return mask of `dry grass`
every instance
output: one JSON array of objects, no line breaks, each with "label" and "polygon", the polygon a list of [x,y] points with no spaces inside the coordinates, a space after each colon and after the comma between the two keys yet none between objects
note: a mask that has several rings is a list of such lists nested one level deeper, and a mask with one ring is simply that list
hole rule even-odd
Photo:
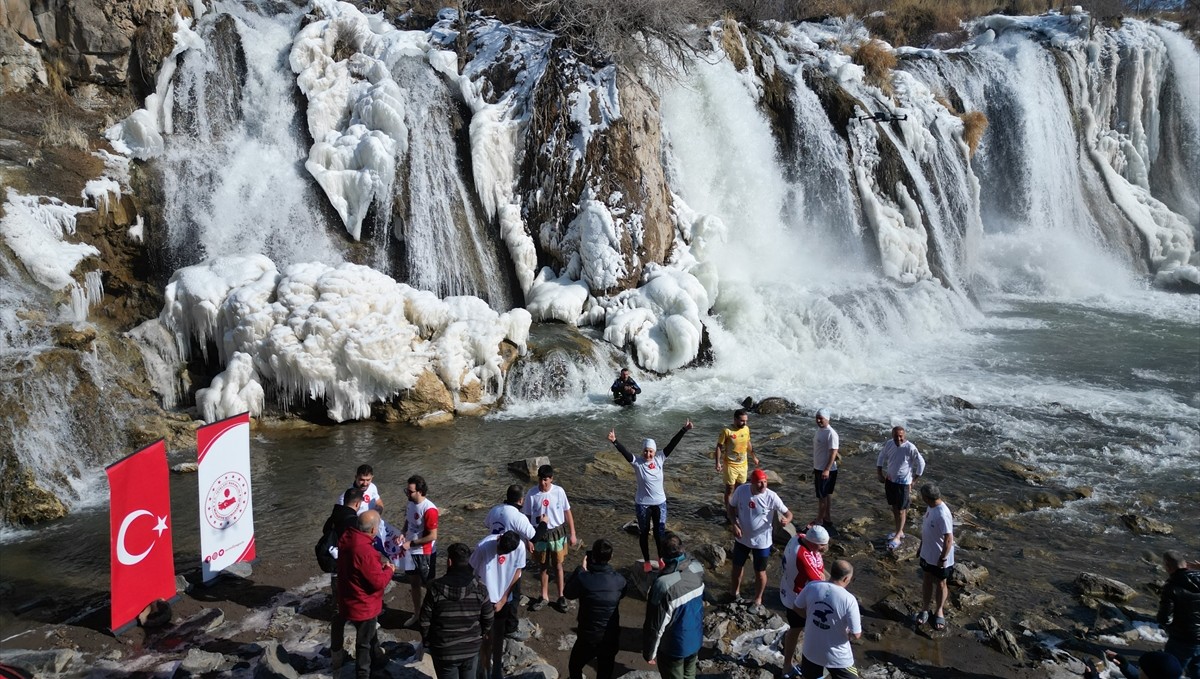
[{"label": "dry grass", "polygon": [[963,135],[964,139],[968,145],[970,154],[973,157],[984,134],[990,122],[982,111],[969,111],[959,116],[964,125]]},{"label": "dry grass", "polygon": [[746,54],[744,48],[744,39],[738,22],[732,13],[727,12],[722,18],[721,47],[738,71],[744,70],[747,65]]},{"label": "dry grass", "polygon": [[852,55],[854,63],[863,66],[867,83],[878,87],[888,94],[892,94],[891,74],[898,62],[895,53],[884,43],[878,40],[870,40],[859,45]]},{"label": "dry grass", "polygon": [[89,141],[85,132],[79,122],[63,115],[56,109],[50,109],[45,117],[42,126],[42,137],[41,142],[43,146],[72,148],[83,151],[89,150]]}]

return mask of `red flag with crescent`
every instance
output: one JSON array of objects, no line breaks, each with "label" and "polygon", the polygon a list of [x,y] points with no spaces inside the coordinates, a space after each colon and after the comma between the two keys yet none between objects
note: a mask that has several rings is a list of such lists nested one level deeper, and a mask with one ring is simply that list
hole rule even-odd
[{"label": "red flag with crescent", "polygon": [[114,631],[135,619],[148,604],[158,599],[171,599],[176,593],[168,471],[164,441],[160,440],[105,468],[110,488],[111,625]]}]

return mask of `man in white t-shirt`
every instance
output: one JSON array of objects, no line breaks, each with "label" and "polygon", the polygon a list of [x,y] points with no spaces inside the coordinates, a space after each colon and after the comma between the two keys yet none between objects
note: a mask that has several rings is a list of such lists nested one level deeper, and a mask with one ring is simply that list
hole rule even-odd
[{"label": "man in white t-shirt", "polygon": [[815,491],[818,502],[818,515],[813,523],[822,525],[827,529],[831,527],[831,509],[832,497],[836,485],[838,468],[837,463],[839,440],[838,434],[830,425],[830,411],[823,408],[817,412],[815,419],[818,427],[814,435],[812,447]]},{"label": "man in white t-shirt", "polygon": [[487,587],[489,598],[495,607],[496,612],[491,632],[484,641],[484,654],[485,676],[497,679],[502,676],[502,661],[505,636],[516,631],[518,626],[518,602],[513,593],[526,563],[526,550],[521,548],[522,538],[517,532],[511,530],[501,534],[492,534],[480,541],[468,560],[475,573]]},{"label": "man in white t-shirt", "polygon": [[828,672],[832,679],[858,679],[850,641],[862,637],[861,618],[857,599],[846,589],[853,578],[853,567],[847,560],[837,560],[830,569],[830,582],[810,582],[797,598],[796,607],[801,609],[806,620],[803,640],[801,673],[804,679],[818,679]]},{"label": "man in white t-shirt", "polygon": [[892,437],[884,443],[877,458],[877,474],[880,481],[885,484],[885,497],[893,513],[895,531],[887,536],[889,550],[896,549],[905,537],[904,530],[907,512],[910,505],[911,487],[925,471],[925,461],[916,446],[906,438],[906,429],[902,426],[894,426],[892,430]]},{"label": "man in white t-shirt", "polygon": [[735,539],[733,554],[732,591],[736,601],[739,597],[741,580],[747,558],[752,555],[756,582],[756,592],[753,602],[754,607],[761,606],[767,580],[766,569],[773,541],[772,530],[772,519],[776,513],[780,514],[780,524],[788,524],[794,516],[776,493],[768,488],[766,472],[756,468],[750,475],[749,482],[738,487],[730,496],[729,509]]},{"label": "man in white t-shirt", "polygon": [[[920,565],[923,572],[923,609],[916,618],[917,625],[922,625],[932,617],[931,626],[936,631],[945,630],[944,607],[948,595],[947,582],[953,568],[955,551],[952,513],[942,498],[940,490],[935,484],[925,484],[920,489],[921,496],[928,508],[923,519],[920,550]],[[932,600],[934,608],[929,607]]]},{"label": "man in white t-shirt", "polygon": [[437,556],[436,543],[438,532],[439,512],[437,506],[427,498],[427,483],[421,475],[414,475],[408,479],[406,489],[408,499],[402,537],[401,548],[408,552],[411,562],[411,568],[407,570],[415,613],[405,625],[411,627],[417,624],[423,599],[422,586],[436,578],[436,564]]},{"label": "man in white t-shirt", "polygon": [[553,607],[560,612],[566,613],[568,604],[563,594],[564,581],[563,564],[570,547],[578,543],[571,508],[565,491],[553,483],[554,471],[551,465],[542,465],[538,470],[538,485],[530,489],[525,498],[523,510],[535,527],[538,534],[534,541],[535,553],[541,571],[540,578],[541,589],[540,597],[530,602],[530,611],[536,611],[545,606],[548,600],[549,571],[552,567],[556,572],[559,596]]},{"label": "man in white t-shirt", "polygon": [[533,547],[531,542],[535,534],[534,527],[528,518],[522,513],[521,508],[523,502],[524,490],[520,485],[514,484],[509,486],[506,492],[506,501],[490,509],[484,521],[484,527],[492,534],[502,534],[510,530],[516,531],[526,542],[531,552]]},{"label": "man in white t-shirt", "polygon": [[[369,510],[373,510],[382,513],[384,505],[377,488],[373,482],[374,475],[372,466],[368,464],[362,464],[357,469],[353,485],[363,490],[363,500],[357,511],[359,515]],[[338,504],[344,504],[344,494],[339,497]]]}]

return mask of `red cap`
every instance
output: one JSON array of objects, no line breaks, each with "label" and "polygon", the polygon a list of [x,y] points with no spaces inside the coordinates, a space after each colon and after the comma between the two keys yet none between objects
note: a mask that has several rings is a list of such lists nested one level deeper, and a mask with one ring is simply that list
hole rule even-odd
[{"label": "red cap", "polygon": [[750,475],[750,480],[755,481],[767,481],[767,474],[762,469],[756,468]]}]

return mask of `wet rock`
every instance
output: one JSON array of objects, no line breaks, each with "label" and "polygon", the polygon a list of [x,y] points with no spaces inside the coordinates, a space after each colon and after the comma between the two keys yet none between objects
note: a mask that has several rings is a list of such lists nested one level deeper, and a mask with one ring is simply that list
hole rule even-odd
[{"label": "wet rock", "polygon": [[634,476],[633,468],[629,462],[615,450],[609,449],[597,453],[592,461],[584,465],[588,474],[602,474],[615,477],[621,480],[632,480]]},{"label": "wet rock", "polygon": [[778,473],[773,470],[764,470],[769,484],[778,486],[783,484],[784,482],[782,478]]},{"label": "wet rock", "polygon": [[1024,662],[1025,653],[1017,642],[1015,636],[1007,630],[1002,629],[993,616],[985,616],[978,621],[987,641],[996,649],[1020,662]]},{"label": "wet rock", "polygon": [[96,326],[70,323],[54,325],[51,329],[51,337],[55,344],[62,347],[78,351],[90,351],[97,336]]},{"label": "wet rock", "polygon": [[994,543],[992,539],[981,535],[975,531],[963,531],[955,534],[955,541],[956,545],[966,550],[977,551],[991,551],[994,547]]},{"label": "wet rock", "polygon": [[185,593],[191,590],[191,586],[184,575],[176,575],[176,593]]},{"label": "wet rock", "polygon": [[225,657],[221,653],[207,652],[197,648],[193,648],[188,650],[180,665],[180,669],[194,675],[198,675],[217,670],[225,661]]},{"label": "wet rock", "polygon": [[39,677],[62,673],[74,661],[79,657],[78,651],[71,649],[54,649],[56,650],[33,651],[17,651],[13,653],[6,653],[2,662],[23,668],[32,672]]},{"label": "wet rock", "polygon": [[540,663],[526,669],[518,674],[514,675],[512,679],[556,679],[560,676],[558,670],[548,664]]},{"label": "wet rock", "polygon": [[279,642],[272,640],[261,643],[263,649],[256,677],[260,679],[298,679],[299,675],[291,665],[289,653]]},{"label": "wet rock", "polygon": [[514,675],[538,665],[544,664],[544,660],[534,651],[521,641],[508,640],[505,645],[505,649],[502,659],[502,664],[505,675]]},{"label": "wet rock", "polygon": [[234,563],[224,568],[221,573],[225,575],[242,579],[247,579],[251,577],[253,573],[252,563],[242,561]]},{"label": "wet rock", "polygon": [[418,427],[423,428],[444,425],[450,423],[454,420],[454,416],[453,411],[440,410],[426,414],[417,419],[413,424]]},{"label": "wet rock", "polygon": [[1039,485],[1043,484],[1045,480],[1044,476],[1035,471],[1033,467],[1008,459],[999,461],[999,467],[1030,484]]},{"label": "wet rock", "polygon": [[977,608],[985,606],[991,603],[995,600],[995,596],[987,593],[981,590],[955,590],[952,595],[953,600],[956,606],[960,609]]},{"label": "wet rock", "polygon": [[507,465],[509,470],[527,480],[532,480],[537,478],[537,471],[540,466],[550,464],[550,458],[546,456],[539,456],[511,462]]},{"label": "wet rock", "polygon": [[723,547],[714,543],[703,543],[691,550],[691,554],[698,559],[702,561],[711,569],[720,568],[726,561],[726,552]]},{"label": "wet rock", "polygon": [[296,617],[296,609],[293,607],[284,606],[276,609],[273,612],[265,632],[267,636],[282,637],[293,624]]},{"label": "wet rock", "polygon": [[172,472],[180,474],[198,473],[198,464],[193,462],[182,462],[171,467]]},{"label": "wet rock", "polygon": [[620,676],[619,679],[660,679],[660,673],[656,671],[641,670],[626,673]]},{"label": "wet rock", "polygon": [[724,640],[728,634],[730,625],[730,620],[726,618],[718,618],[714,616],[706,616],[704,621],[703,638],[702,646],[706,648],[715,649]]},{"label": "wet rock", "polygon": [[912,614],[908,606],[900,599],[899,595],[893,594],[889,594],[871,607],[884,618],[898,622],[907,623],[911,620]]},{"label": "wet rock", "polygon": [[960,397],[951,395],[947,395],[940,398],[938,402],[944,406],[961,410],[974,410],[978,408],[972,403]]},{"label": "wet rock", "polygon": [[7,498],[7,507],[0,507],[0,518],[16,524],[31,524],[54,520],[66,516],[68,512],[66,505],[54,494],[38,486],[32,471],[21,464],[14,455],[9,455],[3,462],[0,474],[0,498]]},{"label": "wet rock", "polygon": [[913,560],[918,556],[920,545],[920,540],[910,536],[904,540],[894,549],[887,551],[886,558],[895,563],[901,563]]},{"label": "wet rock", "polygon": [[879,665],[875,665],[866,669],[860,670],[860,679],[909,679],[913,675],[909,675],[889,663]]},{"label": "wet rock", "polygon": [[773,540],[778,545],[786,545],[798,533],[793,521],[786,524],[775,523],[773,530]]},{"label": "wet rock", "polygon": [[481,511],[489,508],[489,504],[475,501],[465,503],[461,508],[466,511]]},{"label": "wet rock", "polygon": [[1130,531],[1138,535],[1146,535],[1155,534],[1168,535],[1173,532],[1172,527],[1164,522],[1134,513],[1128,513],[1121,516],[1121,520]]},{"label": "wet rock", "polygon": [[868,529],[874,522],[874,518],[863,516],[851,518],[839,527],[843,533],[859,536],[865,535]]},{"label": "wet rock", "polygon": [[795,413],[801,412],[799,406],[781,397],[768,397],[757,403],[752,405],[749,409],[758,414],[763,415],[771,415]]},{"label": "wet rock", "polygon": [[1101,601],[1097,602],[1095,618],[1089,632],[1095,635],[1103,635],[1124,636],[1132,631],[1132,638],[1136,639],[1137,635],[1128,617],[1117,607],[1110,603]]},{"label": "wet rock", "polygon": [[1075,495],[1076,499],[1084,499],[1092,497],[1093,493],[1093,488],[1089,486],[1078,486],[1070,491]]},{"label": "wet rock", "polygon": [[1127,585],[1111,578],[1088,572],[1083,572],[1076,577],[1075,584],[1080,594],[1110,601],[1127,601],[1135,597],[1137,592]]},{"label": "wet rock", "polygon": [[977,586],[980,582],[988,577],[989,573],[987,567],[970,562],[956,562],[952,568],[949,580],[950,585],[958,587],[972,587]]},{"label": "wet rock", "polygon": [[163,627],[171,622],[171,609],[169,603],[161,599],[159,599],[146,606],[137,618],[138,625],[146,629],[155,629]]}]

